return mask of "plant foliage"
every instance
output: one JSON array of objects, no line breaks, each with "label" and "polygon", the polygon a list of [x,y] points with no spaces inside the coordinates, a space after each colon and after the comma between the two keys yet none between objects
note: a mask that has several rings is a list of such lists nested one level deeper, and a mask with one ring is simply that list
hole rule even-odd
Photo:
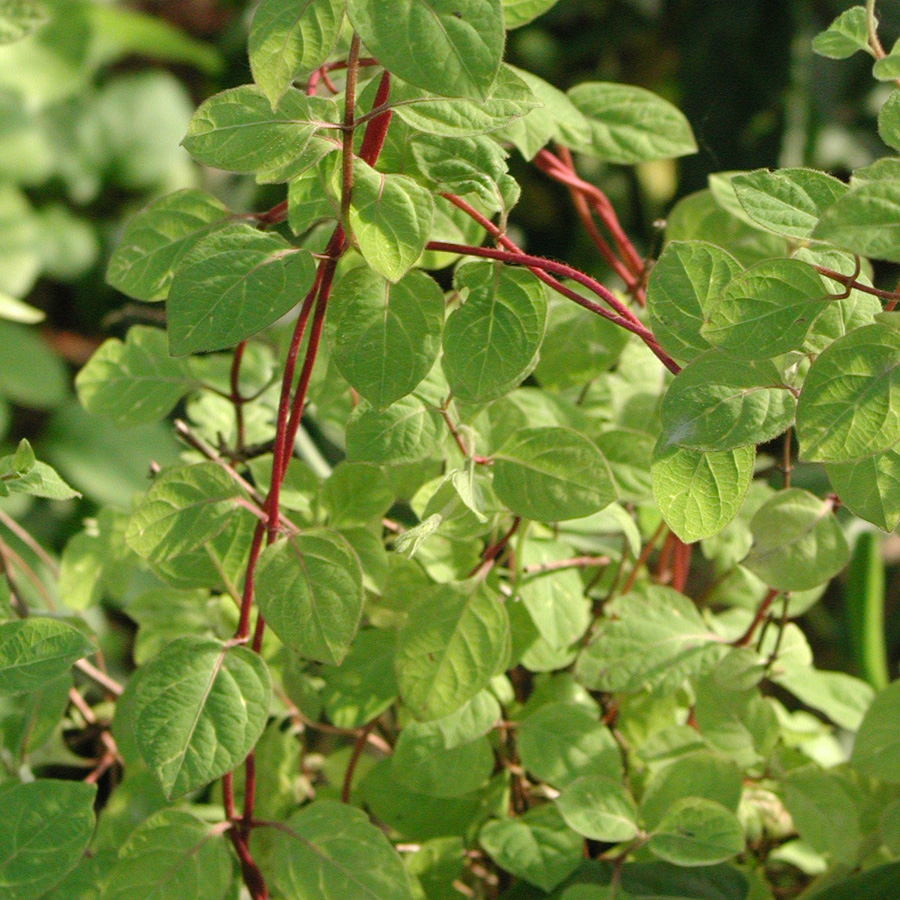
[{"label": "plant foliage", "polygon": [[[250,213],[193,186],[155,198],[128,221],[108,265],[108,283],[143,305],[148,320],[101,344],[79,371],[61,433],[98,431],[101,463],[137,444],[154,458],[150,481],[122,485],[71,475],[102,507],[66,544],[59,565],[13,521],[52,576],[50,587],[3,542],[0,623],[0,895],[13,899],[351,900],[589,900],[806,898],[876,900],[897,894],[900,833],[900,682],[888,683],[876,612],[857,599],[883,591],[874,529],[893,529],[900,513],[900,294],[872,286],[872,263],[899,262],[900,167],[892,156],[845,182],[805,167],[723,174],[672,210],[661,250],[647,261],[624,232],[607,196],[582,172],[675,159],[697,150],[690,124],[671,102],[634,85],[589,81],[566,92],[503,62],[506,33],[547,12],[552,0],[262,0],[249,26],[250,84],[221,91],[179,122],[169,83],[119,75],[105,86],[145,119],[169,115],[196,163],[253,179],[280,202]],[[40,272],[85,260],[33,251],[40,216],[11,181],[0,180],[0,389],[10,401],[43,410],[63,405],[66,373],[29,330],[41,314],[23,301]],[[103,22],[118,6],[0,0],[0,51],[62,63],[59,31],[80,15],[97,43],[78,68],[34,84],[21,109],[48,108],[130,47],[103,47]],[[521,248],[508,224],[520,197],[513,154],[569,190],[607,273],[603,278]],[[852,637],[868,680],[819,669],[796,619],[849,564],[857,614]],[[870,53],[880,80],[899,76],[898,54],[884,52],[872,2],[846,11],[813,45],[825,57]],[[70,502],[78,493],[25,442],[0,460],[0,494]],[[133,671],[107,674],[94,635],[102,603],[136,626]],[[172,59],[214,71],[212,51],[149,19],[124,13],[133,35]],[[99,755],[82,784],[59,776],[47,742],[70,733],[92,733]],[[155,162],[123,148],[111,165],[122,187],[144,187]],[[95,190],[73,163],[50,158],[32,182],[59,175],[74,193]],[[900,148],[900,94],[890,94],[878,121],[887,146]],[[52,461],[73,472],[62,441]],[[81,256],[97,255],[89,232]]]}]

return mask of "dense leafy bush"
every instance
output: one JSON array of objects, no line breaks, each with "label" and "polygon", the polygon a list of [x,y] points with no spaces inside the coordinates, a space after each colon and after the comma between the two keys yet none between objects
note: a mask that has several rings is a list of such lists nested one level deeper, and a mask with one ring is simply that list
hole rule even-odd
[{"label": "dense leafy bush", "polygon": [[[249,26],[251,84],[216,93],[195,112],[173,78],[135,74],[95,75],[136,48],[214,72],[216,53],[152,19],[82,2],[0,1],[0,85],[6,85],[0,153],[0,392],[9,404],[54,411],[50,460],[102,504],[56,560],[3,507],[0,516],[37,561],[0,542],[4,592],[0,625],[0,895],[21,900],[426,898],[763,900],[776,897],[871,900],[896,895],[900,881],[900,682],[889,683],[881,634],[878,535],[900,522],[900,294],[874,286],[871,260],[900,263],[900,161],[890,155],[842,180],[805,167],[724,173],[671,209],[659,258],[647,261],[625,233],[608,198],[577,167],[676,159],[697,149],[689,122],[668,101],[635,86],[589,81],[566,92],[502,62],[506,34],[550,9],[552,0],[262,0]],[[91,267],[103,237],[59,200],[34,210],[18,187],[51,184],[82,205],[118,190],[158,195],[127,223],[108,264],[108,283],[136,301],[137,324],[93,352],[74,382],[87,416],[67,400],[64,365],[28,330],[41,314],[23,301],[40,272],[63,281]],[[508,224],[521,190],[509,171],[515,155],[567,190],[608,278],[523,251]],[[847,565],[854,645],[866,680],[814,667],[808,639],[795,622]],[[825,57],[870,53],[878,80],[900,79],[900,54],[885,53],[872,2],[846,11],[813,45]],[[232,209],[192,181],[187,159],[165,157],[173,128],[198,163],[270,186],[281,199],[267,210]],[[78,493],[24,441],[0,462],[2,495],[68,501]],[[95,634],[111,616],[135,623],[134,669],[123,683],[106,671]],[[137,450],[153,463],[150,485],[124,510],[131,484],[104,480],[104,461]],[[900,151],[900,93],[891,93],[878,118],[884,143]],[[65,437],[75,433],[99,455],[79,474]],[[70,777],[87,745],[96,757],[82,782]]]}]

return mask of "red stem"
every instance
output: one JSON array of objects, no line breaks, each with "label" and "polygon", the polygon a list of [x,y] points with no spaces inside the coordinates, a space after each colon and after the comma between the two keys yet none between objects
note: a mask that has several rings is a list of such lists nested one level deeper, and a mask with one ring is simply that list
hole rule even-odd
[{"label": "red stem", "polygon": [[280,484],[287,467],[285,457],[288,445],[285,440],[293,379],[296,363],[306,326],[321,285],[324,267],[320,265],[313,285],[305,298],[293,332],[286,359],[276,421],[276,429],[269,497],[266,502],[266,511],[270,513],[268,539],[270,544],[274,539],[279,517],[271,515],[272,501],[278,509],[280,488]]},{"label": "red stem", "polygon": [[482,554],[481,561],[468,573],[467,578],[471,578],[478,574],[483,568],[492,566],[494,562],[501,553],[517,530],[520,524],[520,517],[516,516],[511,526],[508,530],[496,543],[488,545]]},{"label": "red stem", "polygon": [[245,838],[236,828],[231,828],[228,833],[237,853],[241,867],[243,880],[253,900],[268,900],[269,895],[262,874],[252,858],[249,851]]},{"label": "red stem", "polygon": [[744,634],[732,643],[732,646],[739,648],[748,646],[752,640],[755,632],[764,619],[779,592],[774,589],[770,589],[759,606],[753,619]]},{"label": "red stem", "polygon": [[256,773],[255,760],[255,752],[251,751],[245,761],[245,782],[244,805],[241,827],[245,837],[249,832],[249,824],[252,819],[252,815],[255,801]]},{"label": "red stem", "polygon": [[[255,570],[265,536],[270,544],[277,535],[280,490],[302,416],[308,386],[317,355],[331,286],[337,264],[348,246],[343,227],[338,224],[318,268],[314,284],[304,300],[289,349],[282,380],[282,389],[276,423],[276,431],[270,488],[263,509],[267,513],[269,526],[259,522],[253,536],[244,583],[238,637],[246,638],[248,634]],[[354,36],[351,48],[345,105],[344,188],[348,193],[352,184],[352,167],[347,171],[352,159],[353,112],[356,68],[359,64],[372,65],[374,60],[358,60],[359,39]],[[249,854],[243,834],[231,837],[241,862],[245,883],[255,900],[264,900],[268,896],[263,879]],[[383,145],[390,117],[382,115],[368,121],[362,143],[367,149],[369,163],[374,164]],[[245,762],[245,790],[242,826],[246,832],[252,823],[255,794],[255,758],[252,752]],[[299,381],[292,402],[290,398],[297,358],[313,304],[315,304],[313,322]],[[260,652],[265,626],[263,617],[258,614],[252,644],[254,652]],[[378,93],[386,98],[390,80],[383,77]],[[279,205],[267,214],[267,220],[283,213]],[[342,197],[342,206],[346,205],[350,197]],[[343,67],[336,64],[327,68]]]},{"label": "red stem", "polygon": [[[343,60],[326,64],[315,70],[310,76],[307,83],[306,90],[307,95],[311,96],[315,94],[319,82],[328,72],[341,70],[347,68],[348,64],[348,60]],[[357,62],[358,67],[369,67],[378,65],[378,61],[370,57],[360,58]]]},{"label": "red stem", "polygon": [[[550,260],[525,254],[518,247],[514,250],[504,250],[436,241],[426,244],[427,249],[491,259],[514,265],[524,265],[549,286],[593,312],[624,328],[639,337],[666,367],[676,375],[681,368],[660,347],[653,334],[603,285],[573,267]],[[555,279],[540,278],[542,272],[572,279],[590,290],[615,309],[618,315],[611,314],[602,307],[568,290]],[[507,241],[500,236],[500,240],[506,247]]]},{"label": "red stem", "polygon": [[690,544],[686,544],[676,537],[673,542],[673,556],[672,577],[671,586],[679,592],[683,592],[686,585],[689,572],[691,554],[692,550]]},{"label": "red stem", "polygon": [[223,776],[222,781],[223,803],[225,814],[226,821],[233,821],[235,817],[235,810],[233,784],[233,776],[230,771]]},{"label": "red stem", "polygon": [[[253,598],[253,584],[256,565],[262,549],[263,543],[267,530],[267,524],[261,520],[257,523],[252,539],[242,593],[242,599],[239,622],[234,638],[244,640],[249,637],[249,628],[250,616]],[[267,504],[263,504],[265,509]]]},{"label": "red stem", "polygon": [[[358,156],[370,165],[374,163],[381,151],[392,116],[392,110],[387,110],[370,121],[366,128]],[[390,72],[384,71],[373,104],[373,108],[378,108],[387,102],[390,89]]]},{"label": "red stem", "polygon": [[578,190],[590,201],[593,208],[611,235],[624,262],[636,277],[640,277],[644,268],[643,260],[630,241],[621,226],[610,201],[600,189],[578,177],[569,151],[565,148],[560,148],[560,158],[543,148],[537,155],[534,161],[539,168],[551,177]]},{"label": "red stem", "polygon": [[349,802],[352,786],[353,777],[356,767],[367,742],[370,734],[374,729],[377,723],[377,719],[372,719],[357,736],[345,773],[341,793],[341,801],[345,803]]},{"label": "red stem", "polygon": [[[318,297],[306,355],[293,402],[290,419],[284,440],[285,444],[285,453],[280,475],[280,481],[285,477],[289,457],[288,448],[293,447],[304,409],[306,396],[314,364],[317,356],[330,290],[339,256],[327,260]],[[343,241],[338,254],[343,254]],[[343,238],[343,229],[339,228],[340,237]]]}]

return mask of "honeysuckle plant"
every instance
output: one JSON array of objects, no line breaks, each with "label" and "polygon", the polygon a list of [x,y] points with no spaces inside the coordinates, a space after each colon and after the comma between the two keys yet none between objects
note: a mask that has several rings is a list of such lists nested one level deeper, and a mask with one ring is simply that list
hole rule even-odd
[{"label": "honeysuckle plant", "polygon": [[[2,543],[0,896],[14,900],[234,900],[451,900],[634,900],[638,898],[882,900],[900,889],[900,682],[891,682],[881,637],[879,533],[895,529],[900,508],[900,293],[874,285],[872,263],[900,263],[900,160],[890,154],[844,180],[807,168],[722,173],[671,209],[659,253],[634,246],[606,195],[583,173],[586,160],[625,167],[695,152],[691,126],[671,103],[637,86],[589,82],[565,92],[502,61],[506,33],[545,13],[554,0],[261,0],[249,30],[250,83],[212,96],[194,114],[183,145],[198,163],[282,188],[284,199],[268,210],[237,211],[195,187],[157,198],[129,222],[108,267],[109,284],[140,303],[165,305],[165,328],[137,325],[99,348],[75,379],[83,407],[123,429],[166,420],[183,447],[177,463],[153,466],[146,492],[127,510],[103,507],[55,560],[5,512],[1,516],[55,577],[48,589],[26,561]],[[530,253],[512,238],[519,188],[508,167],[514,154],[566,189],[597,254],[596,274]],[[860,678],[818,668],[797,619],[850,564],[844,579]],[[884,51],[873,2],[846,11],[813,45],[824,56],[872,55],[876,79],[900,78],[900,55]],[[25,442],[0,462],[0,491],[62,500],[75,493]],[[124,681],[107,673],[91,626],[104,609],[135,623],[134,668]],[[96,749],[84,780],[56,778],[41,749],[60,728]],[[26,38],[45,22],[39,3],[0,0],[0,42]],[[900,93],[891,93],[878,116],[881,138],[900,151]]]}]

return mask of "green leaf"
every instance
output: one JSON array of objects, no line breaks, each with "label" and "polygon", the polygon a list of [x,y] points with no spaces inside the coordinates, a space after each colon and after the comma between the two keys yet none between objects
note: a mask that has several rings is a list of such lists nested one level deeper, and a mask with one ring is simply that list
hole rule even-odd
[{"label": "green leaf", "polygon": [[263,0],[254,14],[249,33],[249,60],[254,80],[271,103],[274,108],[296,78],[309,74],[326,60],[335,47],[344,17],[344,0]]},{"label": "green leaf", "polygon": [[420,257],[430,236],[434,215],[434,205],[430,192],[407,176],[380,173],[360,159],[354,159],[354,181],[349,216],[350,227],[361,254],[372,268],[391,282],[398,282]]},{"label": "green leaf", "polygon": [[799,488],[790,488],[779,492],[764,503],[751,520],[754,545],[742,564],[773,589],[791,591],[808,590],[826,582],[843,569],[849,560],[850,551],[840,526],[833,514],[834,504]]},{"label": "green leaf", "polygon": [[36,331],[14,323],[0,321],[0,358],[3,362],[0,368],[0,395],[23,407],[41,410],[52,409],[60,405],[68,394],[69,375],[62,361],[38,335]]},{"label": "green leaf", "polygon": [[900,799],[886,806],[880,818],[879,829],[884,844],[894,856],[900,855],[898,851],[900,847]]},{"label": "green leaf", "polygon": [[435,798],[410,791],[392,778],[390,760],[384,759],[377,762],[367,773],[361,784],[362,797],[375,818],[403,836],[417,841],[470,833],[482,822],[487,814],[502,814],[504,801],[508,802],[507,779],[503,776],[495,776],[487,790],[457,798]]},{"label": "green leaf", "polygon": [[0,46],[16,42],[26,37],[48,22],[48,17],[42,6],[32,0],[0,0]]},{"label": "green leaf", "polygon": [[[561,649],[569,646],[581,637],[587,629],[591,619],[590,602],[584,595],[584,587],[577,568],[559,571],[546,571],[524,576],[519,583],[519,595],[538,631],[551,647]],[[522,551],[520,562],[522,566],[540,565],[571,555],[570,548],[559,543],[530,541],[526,543]]]},{"label": "green leaf", "polygon": [[7,462],[13,457],[2,457],[0,461],[0,471],[5,477],[0,477],[0,481],[9,493],[21,493],[52,500],[64,500],[82,496],[81,494],[66,483],[52,467],[40,461],[35,461],[26,473],[11,477],[4,471],[7,467]]},{"label": "green leaf", "polygon": [[158,780],[167,799],[172,800],[204,786],[242,763],[262,733],[269,711],[271,684],[267,668],[260,656],[243,647],[230,647],[217,641],[186,637],[173,641],[143,669],[133,700],[134,732],[141,755]]},{"label": "green leaf", "polygon": [[394,670],[394,658],[396,650],[396,635],[393,630],[370,628],[359,631],[340,666],[325,667],[320,671],[325,682],[323,700],[329,720],[339,728],[358,728],[364,726],[383,712],[395,701],[398,692]]},{"label": "green leaf", "polygon": [[0,291],[0,319],[23,324],[35,324],[42,321],[47,317],[44,311]]},{"label": "green leaf", "polygon": [[650,836],[648,848],[656,857],[680,866],[704,866],[722,862],[735,856],[744,850],[744,836],[740,823],[734,814],[716,802],[698,798],[686,798],[673,806]]},{"label": "green leaf", "polygon": [[411,721],[402,730],[391,757],[393,778],[412,791],[438,797],[458,797],[483,788],[489,780],[494,767],[494,755],[490,743],[485,736],[447,748],[443,735],[435,722],[420,723]]},{"label": "green leaf", "polygon": [[365,266],[349,270],[335,286],[330,305],[332,357],[337,368],[348,382],[377,409],[381,410],[412,392],[431,370],[439,354],[444,318],[444,299],[442,290],[431,277],[420,271],[410,271],[394,285],[373,270]]},{"label": "green leaf", "polygon": [[484,403],[507,394],[531,372],[536,364],[547,321],[547,300],[544,286],[529,272],[490,261],[480,261],[464,265],[456,271],[455,286],[466,295],[464,303],[451,314],[444,329],[442,367],[455,397],[466,403]]},{"label": "green leaf", "polygon": [[773,673],[772,680],[795,696],[805,705],[819,711],[841,728],[854,732],[858,730],[863,717],[872,700],[873,694],[872,688],[864,681],[841,672],[825,671],[798,664],[789,665],[780,659]]},{"label": "green leaf", "polygon": [[606,458],[612,472],[619,501],[623,503],[642,503],[652,498],[652,480],[651,469],[653,450],[655,443],[652,437],[644,431],[627,429],[609,429],[596,436],[594,442]]},{"label": "green leaf", "polygon": [[502,670],[507,659],[510,639],[508,615],[501,599],[483,584],[462,583],[436,585],[425,598],[411,610],[399,636],[396,661],[397,676],[401,697],[417,717],[423,720],[434,720],[453,713],[487,686],[493,676]]},{"label": "green leaf", "polygon": [[44,617],[33,617],[0,623],[0,695],[10,695],[37,689],[68,671],[74,663],[92,651],[92,643],[82,631],[64,622]]},{"label": "green leaf", "polygon": [[222,836],[211,833],[210,826],[186,811],[174,809],[164,809],[145,820],[134,830],[119,850],[118,862],[108,877],[104,900],[182,900],[187,897],[197,900],[222,900],[232,880],[231,860]]},{"label": "green leaf", "polygon": [[321,128],[332,132],[339,116],[336,104],[323,98],[307,97],[305,93],[296,89],[288,89],[274,110],[261,90],[255,86],[245,85],[216,94],[204,103],[195,113],[183,143],[190,154],[201,163],[234,172],[257,175],[260,181],[273,182],[286,181],[302,172],[307,166],[304,151],[314,134]]},{"label": "green leaf", "polygon": [[[900,149],[900,104],[898,95],[892,92],[880,110],[878,118],[878,131],[883,141],[896,150]],[[897,75],[891,77],[900,77],[900,71]],[[900,55],[896,59],[900,62]]]},{"label": "green leaf", "polygon": [[348,0],[348,17],[365,45],[387,69],[409,83],[442,96],[486,100],[500,67],[504,45],[504,26],[501,0],[384,0],[374,3],[369,0]]},{"label": "green leaf", "polygon": [[831,344],[815,361],[806,376],[797,409],[797,430],[802,458],[809,461],[848,462],[888,451],[900,440],[900,331],[887,319],[855,330]]},{"label": "green leaf", "polygon": [[126,294],[140,300],[151,301],[162,300],[167,297],[172,279],[181,262],[199,239],[230,221],[230,213],[218,200],[198,190],[186,189],[155,200],[128,222],[121,240],[109,261],[106,276],[111,285]]},{"label": "green leaf", "polygon": [[590,121],[592,135],[589,144],[577,149],[606,162],[629,165],[656,159],[669,159],[696,153],[697,147],[689,123],[677,108],[648,90],[628,85],[596,82],[579,84],[567,93],[574,104]]},{"label": "green leaf", "polygon": [[711,347],[701,332],[701,327],[711,311],[714,303],[724,289],[742,270],[740,265],[729,253],[711,244],[698,241],[671,241],[651,271],[647,286],[647,306],[653,331],[662,348],[679,360],[690,361]]},{"label": "green leaf", "polygon": [[634,592],[609,602],[605,609],[606,618],[593,641],[581,652],[576,667],[576,675],[581,683],[593,690],[633,693],[651,689],[661,694],[669,694],[680,688],[686,679],[698,677],[710,669],[720,655],[721,640],[705,621],[693,602],[670,588],[649,585],[641,593]]},{"label": "green leaf", "polygon": [[347,424],[347,452],[349,460],[383,464],[412,463],[438,455],[442,427],[438,413],[426,406],[418,397],[408,396],[393,404],[382,412],[368,408],[359,407]]},{"label": "green leaf", "polygon": [[774,259],[756,264],[734,278],[710,307],[700,334],[710,343],[742,359],[769,359],[799,348],[803,343],[814,321],[832,303],[832,297],[825,288],[821,277],[811,265],[796,259]]},{"label": "green leaf", "polygon": [[577,431],[559,427],[522,428],[513,434],[495,454],[494,487],[498,497],[514,514],[525,518],[552,522],[586,517],[603,509],[616,499],[615,489],[610,470],[603,456],[593,443]]},{"label": "green leaf", "polygon": [[872,73],[875,78],[880,81],[895,81],[900,75],[900,40],[894,44],[889,54],[875,61],[872,69]]},{"label": "green leaf", "polygon": [[[816,356],[836,340],[860,327],[874,323],[878,314],[882,312],[882,301],[876,297],[854,288],[847,297],[832,301],[814,323],[800,351]],[[848,276],[854,276],[856,268],[854,260],[851,256],[840,251],[800,249],[794,257],[832,269]],[[840,289],[835,282],[822,276],[827,291],[832,292]],[[856,274],[856,280],[862,285],[870,286],[871,282],[864,273]]]},{"label": "green leaf", "polygon": [[692,362],[675,377],[664,398],[661,409],[662,435],[661,442],[697,450],[716,451],[763,443],[783,433],[793,420],[795,409],[794,396],[786,387],[779,371],[771,361],[746,362],[735,360],[719,351],[709,351]]},{"label": "green leaf", "polygon": [[900,875],[900,863],[896,862],[885,865],[875,866],[862,872],[855,873],[832,885],[816,895],[816,900],[884,900],[893,891]]},{"label": "green leaf", "polygon": [[382,516],[392,504],[395,496],[382,470],[369,463],[356,463],[344,461],[336,467],[322,488],[321,500],[328,513],[330,526],[340,526],[364,524]]},{"label": "green leaf", "polygon": [[283,896],[304,900],[319,900],[323,897],[342,897],[363,900],[412,900],[409,880],[400,858],[381,831],[370,823],[365,813],[346,804],[321,799],[308,805],[292,815],[285,825],[273,831],[272,839],[274,844],[272,867],[275,882]]},{"label": "green leaf", "polygon": [[702,190],[683,198],[671,211],[667,219],[666,238],[670,241],[704,241],[726,250],[743,266],[774,257],[788,255],[789,248],[785,239],[750,225],[722,206],[710,190]]},{"label": "green leaf", "polygon": [[490,208],[498,208],[500,185],[507,173],[506,152],[495,139],[481,135],[470,137],[449,139],[444,135],[418,134],[413,137],[409,147],[418,168],[423,175],[446,191],[462,195],[474,192],[478,194],[480,200]]},{"label": "green leaf", "polygon": [[356,553],[338,532],[319,531],[289,537],[268,547],[261,556],[255,584],[257,602],[268,625],[284,644],[304,657],[336,665],[342,661],[356,633],[363,607],[362,571]]},{"label": "green leaf", "polygon": [[446,716],[434,720],[425,724],[441,735],[444,749],[452,749],[483,737],[493,730],[502,717],[502,710],[496,696],[489,687],[481,691],[456,711]]},{"label": "green leaf", "polygon": [[533,159],[537,152],[552,140],[574,149],[590,144],[592,131],[590,121],[572,102],[566,94],[542,79],[529,72],[510,67],[515,74],[522,79],[541,105],[506,125],[497,136],[509,140],[527,160]]},{"label": "green leaf", "polygon": [[548,311],[547,331],[540,346],[539,360],[533,374],[544,388],[564,388],[583,385],[614,365],[618,360],[628,341],[628,332],[619,326],[562,297],[551,295]]},{"label": "green leaf", "polygon": [[582,859],[583,841],[577,833],[568,827],[552,803],[530,809],[521,816],[491,820],[484,825],[479,833],[479,841],[486,852],[499,867],[545,891],[552,891],[577,869]]},{"label": "green leaf", "polygon": [[513,30],[529,23],[554,6],[559,0],[503,0],[504,23],[507,30]]},{"label": "green leaf", "polygon": [[860,850],[861,832],[859,812],[847,784],[840,775],[810,765],[791,771],[783,781],[782,792],[785,806],[802,840],[816,852],[827,855],[832,863],[854,867]]},{"label": "green leaf", "polygon": [[127,544],[141,556],[152,561],[162,561],[190,552],[211,540],[223,529],[236,508],[234,500],[241,495],[237,484],[222,467],[211,461],[198,464],[171,468],[160,474],[130,518],[125,536]]},{"label": "green leaf", "polygon": [[171,353],[177,357],[197,352],[228,349],[269,326],[299,303],[313,284],[316,267],[310,251],[295,249],[277,234],[261,232],[247,225],[230,225],[201,238],[183,260],[171,283],[168,306],[168,327]]},{"label": "green leaf", "polygon": [[608,727],[599,722],[596,716],[582,704],[571,702],[552,702],[544,705],[521,721],[517,734],[517,747],[523,768],[537,778],[557,788],[562,788],[583,774],[594,773],[613,779],[620,778],[622,766],[620,752]]},{"label": "green leaf", "polygon": [[475,136],[500,129],[539,106],[540,102],[524,79],[526,75],[504,64],[500,69],[488,98],[482,101],[443,98],[394,79],[391,86],[391,104],[399,118],[418,131],[449,137],[463,138]]},{"label": "green leaf", "polygon": [[95,786],[73,781],[40,780],[0,788],[4,813],[0,820],[0,892],[13,900],[35,900],[54,887],[80,860],[93,834],[95,822],[93,806],[96,794]]},{"label": "green leaf", "polygon": [[660,443],[656,447],[652,464],[653,495],[659,509],[672,531],[686,544],[710,537],[720,531],[735,518],[743,502],[753,476],[756,453],[753,446],[738,447],[731,450],[704,452]]},{"label": "green leaf", "polygon": [[132,55],[151,57],[162,62],[184,63],[194,66],[206,75],[213,76],[221,75],[225,65],[223,57],[215,47],[208,43],[193,38],[165,20],[152,14],[121,7],[91,5],[87,10],[91,27],[95,33],[91,51],[97,65],[106,65]]},{"label": "green leaf", "polygon": [[732,812],[737,812],[742,792],[742,771],[739,765],[727,757],[703,750],[682,754],[660,771],[654,774],[643,795],[641,805],[641,815],[647,829],[656,827],[675,803],[687,797],[701,798],[716,802]]},{"label": "green leaf", "polygon": [[844,505],[853,513],[887,532],[893,531],[900,519],[900,454],[893,449],[886,452],[857,460],[841,463],[828,463],[825,468],[832,486]]},{"label": "green leaf", "polygon": [[869,51],[866,11],[863,6],[857,5],[841,13],[824,32],[817,34],[812,43],[813,50],[820,55],[834,59],[842,59],[850,57],[860,50]]},{"label": "green leaf", "polygon": [[900,180],[866,182],[850,190],[827,209],[813,232],[812,237],[858,255],[900,263]]},{"label": "green leaf", "polygon": [[896,726],[900,710],[900,681],[894,681],[884,690],[876,694],[857,732],[850,761],[852,766],[860,773],[891,783],[900,783],[900,734]]},{"label": "green leaf", "polygon": [[404,860],[407,870],[413,878],[417,880],[428,897],[437,900],[455,900],[453,883],[461,876],[466,851],[462,838],[457,836],[450,836],[421,842],[416,850]]},{"label": "green leaf", "polygon": [[77,376],[75,382],[80,402],[89,412],[106,417],[122,428],[158,420],[166,416],[194,384],[185,362],[169,356],[168,341],[164,331],[143,326],[130,328],[124,343],[116,338],[105,341]]},{"label": "green leaf", "polygon": [[340,218],[339,200],[332,195],[332,186],[335,182],[336,172],[341,163],[340,154],[334,153],[325,156],[301,175],[291,180],[288,186],[288,223],[294,234],[302,234],[323,220],[336,220]]},{"label": "green leaf", "polygon": [[730,182],[742,208],[751,219],[768,230],[787,237],[802,240],[810,237],[824,211],[847,192],[847,186],[835,178],[815,170],[799,168],[786,168],[771,172],[765,169],[735,175]]},{"label": "green leaf", "polygon": [[12,184],[0,183],[0,290],[15,296],[23,296],[31,290],[41,270],[41,263],[39,243],[39,220],[25,195]]},{"label": "green leaf", "polygon": [[588,774],[579,777],[566,786],[556,801],[556,805],[565,822],[578,833],[590,839],[613,843],[630,840],[638,834],[636,803],[620,782],[595,774]]}]

